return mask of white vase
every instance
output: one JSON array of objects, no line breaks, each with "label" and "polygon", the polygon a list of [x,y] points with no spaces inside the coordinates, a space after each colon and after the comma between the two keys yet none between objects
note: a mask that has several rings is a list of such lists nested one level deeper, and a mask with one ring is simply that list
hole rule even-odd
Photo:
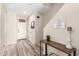
[{"label": "white vase", "polygon": [[66,48],[67,48],[71,49],[72,47],[71,42],[69,42],[66,44]]},{"label": "white vase", "polygon": [[71,38],[71,32],[69,30],[68,37],[68,41],[66,45],[66,48],[72,48],[72,46],[71,41],[72,43]]}]

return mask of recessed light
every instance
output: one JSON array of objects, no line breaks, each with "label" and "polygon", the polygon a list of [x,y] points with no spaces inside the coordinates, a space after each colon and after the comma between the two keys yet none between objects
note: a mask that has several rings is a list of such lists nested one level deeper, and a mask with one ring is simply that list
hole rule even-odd
[{"label": "recessed light", "polygon": [[24,11],[24,14],[26,14],[26,11]]}]

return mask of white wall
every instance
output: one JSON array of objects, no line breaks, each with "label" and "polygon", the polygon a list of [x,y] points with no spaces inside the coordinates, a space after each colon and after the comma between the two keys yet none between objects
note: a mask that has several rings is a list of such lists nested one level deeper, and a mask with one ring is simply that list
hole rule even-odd
[{"label": "white wall", "polygon": [[7,16],[7,10],[5,4],[1,4],[1,44],[4,45],[5,43],[6,36],[5,38],[6,35],[4,34],[6,33],[5,30],[5,19],[8,19],[6,18]]},{"label": "white wall", "polygon": [[[78,47],[79,43],[79,4],[64,4],[63,6],[54,17],[53,16],[51,20],[47,25],[46,27],[45,25],[44,32],[44,39],[48,33],[49,34],[51,35],[51,40],[59,42],[63,44],[67,44],[68,35],[68,31],[67,33],[66,29],[57,29],[53,28],[53,24],[56,20],[60,19],[64,21],[65,23],[66,21],[66,27],[69,26],[71,26],[73,30],[71,35],[72,39],[72,43],[73,45],[77,50],[77,55],[79,55],[79,45]],[[52,50],[52,51],[57,53],[60,55],[64,55],[62,53],[56,50],[54,51],[54,48],[53,50],[51,48],[50,52]],[[51,13],[51,15],[52,15],[52,14]],[[57,51],[58,52],[56,52],[56,51]]]},{"label": "white wall", "polygon": [[[43,36],[43,27],[42,20],[43,22],[42,15],[37,12],[38,13],[34,13],[29,17],[28,22],[28,39],[34,43],[34,44],[38,43],[39,44],[38,42],[41,40],[42,40]],[[33,29],[31,29],[31,22],[34,21],[35,21],[35,28]],[[40,16],[40,18],[38,19],[35,17]]]},{"label": "white wall", "polygon": [[36,23],[35,24],[37,25],[35,25],[36,37],[35,35],[36,39],[36,44],[39,44],[40,40],[44,39],[43,38],[43,15],[39,13],[35,15],[40,17],[38,20],[36,17]]},{"label": "white wall", "polygon": [[28,38],[35,46],[35,28],[33,29],[31,29],[31,22],[34,21],[35,21],[35,14],[32,14],[28,19]]},{"label": "white wall", "polygon": [[[1,49],[1,2],[0,4],[0,49]],[[0,51],[1,51],[1,50],[0,50]]]},{"label": "white wall", "polygon": [[6,8],[5,4],[2,4],[2,8],[1,13],[2,11],[1,16],[1,33],[2,31],[1,35],[2,39],[1,40],[3,45],[11,44],[16,43],[17,39],[16,38],[16,19],[17,21],[16,14],[15,13],[11,11]]},{"label": "white wall", "polygon": [[5,20],[6,22],[4,23],[6,23],[5,27],[6,33],[6,42],[7,44],[11,44],[16,43],[17,39],[16,37],[17,31],[17,25],[16,27],[17,18],[15,13],[10,11],[7,11],[7,20]]}]

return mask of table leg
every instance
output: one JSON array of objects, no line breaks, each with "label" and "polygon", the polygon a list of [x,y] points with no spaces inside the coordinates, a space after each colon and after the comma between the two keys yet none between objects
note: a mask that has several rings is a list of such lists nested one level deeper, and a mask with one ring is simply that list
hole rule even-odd
[{"label": "table leg", "polygon": [[41,40],[40,42],[40,57],[41,55]]},{"label": "table leg", "polygon": [[73,55],[76,56],[76,51],[75,52],[74,50]]},{"label": "table leg", "polygon": [[45,42],[45,55],[47,56],[48,55],[47,50],[47,44]]},{"label": "table leg", "polygon": [[68,56],[71,56],[71,54],[68,54]]}]

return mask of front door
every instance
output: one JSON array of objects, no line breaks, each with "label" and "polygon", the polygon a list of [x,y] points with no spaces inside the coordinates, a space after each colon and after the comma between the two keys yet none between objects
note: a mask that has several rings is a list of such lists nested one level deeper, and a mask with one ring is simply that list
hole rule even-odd
[{"label": "front door", "polygon": [[25,19],[19,19],[18,24],[18,32],[17,30],[18,34],[18,39],[22,39],[26,38],[26,23]]}]

